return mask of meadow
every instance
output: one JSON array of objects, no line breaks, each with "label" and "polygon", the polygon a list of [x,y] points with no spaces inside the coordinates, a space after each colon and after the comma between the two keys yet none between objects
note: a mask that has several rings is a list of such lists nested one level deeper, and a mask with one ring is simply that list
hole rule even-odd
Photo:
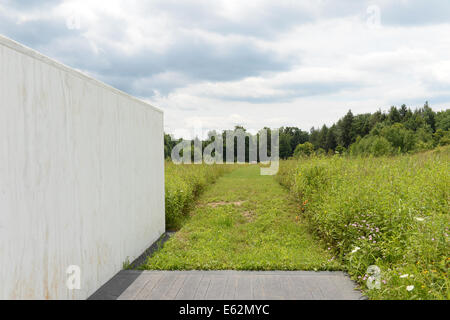
[{"label": "meadow", "polygon": [[362,157],[346,155],[300,157],[299,159],[281,161],[279,173],[274,177],[260,176],[258,165],[176,165],[166,161],[166,213],[167,229],[179,231],[160,250],[146,260],[140,269],[161,270],[345,270],[357,282],[365,295],[372,299],[450,299],[448,271],[450,265],[449,226],[450,146],[422,153],[377,157]]},{"label": "meadow", "polygon": [[[336,259],[342,262],[344,268],[361,287],[370,299],[450,299],[448,272],[450,264],[449,225],[450,147],[445,147],[430,152],[411,155],[403,155],[392,157],[347,157],[343,156],[303,158],[296,160],[283,161],[276,180],[288,189],[301,206],[302,215],[307,219],[309,231],[325,241]],[[372,275],[368,266],[378,266],[380,273]],[[367,279],[375,288],[368,290]]]},{"label": "meadow", "polygon": [[166,229],[179,229],[188,216],[190,210],[195,203],[195,199],[210,185],[214,183],[220,176],[234,169],[233,166],[222,164],[208,165],[204,164],[198,165],[176,165],[169,161],[165,161],[165,196],[166,218]]},{"label": "meadow", "polygon": [[[308,231],[304,220],[299,217],[299,206],[289,193],[270,176],[261,176],[259,165],[230,165],[234,170],[221,178],[202,193],[189,213],[180,230],[165,244],[163,248],[147,259],[140,269],[157,270],[338,270],[342,267],[331,255],[324,245],[318,242]],[[180,170],[203,170],[190,166],[176,168]]]}]

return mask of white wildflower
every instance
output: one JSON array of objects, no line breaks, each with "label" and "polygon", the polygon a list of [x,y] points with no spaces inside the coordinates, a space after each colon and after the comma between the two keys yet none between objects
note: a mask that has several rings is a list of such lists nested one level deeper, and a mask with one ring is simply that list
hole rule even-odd
[{"label": "white wildflower", "polygon": [[421,222],[425,221],[425,219],[420,217],[415,217],[415,220]]},{"label": "white wildflower", "polygon": [[353,253],[354,253],[360,250],[362,248],[358,247],[356,247],[350,252]]},{"label": "white wildflower", "polygon": [[403,274],[405,275],[401,275],[400,278],[405,278],[409,277],[409,274]]},{"label": "white wildflower", "polygon": [[414,285],[409,285],[411,286],[407,286],[406,289],[406,290],[410,292],[411,291],[414,289]]}]

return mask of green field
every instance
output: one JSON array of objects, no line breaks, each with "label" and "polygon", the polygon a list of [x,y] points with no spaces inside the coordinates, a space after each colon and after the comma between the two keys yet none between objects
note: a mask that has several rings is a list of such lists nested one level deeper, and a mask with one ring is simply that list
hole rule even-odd
[{"label": "green field", "polygon": [[299,206],[289,194],[271,177],[259,175],[259,166],[242,166],[220,179],[199,198],[186,223],[176,235],[165,244],[164,248],[149,259],[143,268],[148,269],[181,270],[197,269],[206,270],[214,269],[219,270],[227,269],[240,270],[317,270],[340,269],[339,265],[325,249],[308,233],[306,224],[299,216]]},{"label": "green field", "polygon": [[[448,271],[450,265],[449,226],[450,147],[444,147],[425,153],[376,158],[343,156],[319,157],[315,156],[281,162],[280,171],[276,177],[260,176],[258,166],[242,165],[193,165],[175,166],[168,163],[166,171],[166,204],[171,228],[180,229],[159,252],[148,259],[141,269],[178,270],[345,270],[357,281],[366,295],[373,299],[450,299]],[[378,277],[381,288],[368,290],[368,266],[377,266],[381,272]]]},{"label": "green field", "polygon": [[376,290],[366,290],[366,294],[373,299],[450,299],[448,272],[450,264],[449,257],[450,249],[448,236],[450,223],[449,209],[450,173],[450,147],[420,154],[375,158],[353,158],[349,157],[313,158],[284,162],[277,178],[281,184],[287,187],[298,201],[304,203],[305,216],[312,232],[326,241],[351,275],[364,289],[368,277],[367,268],[373,264],[381,269],[381,288]]}]

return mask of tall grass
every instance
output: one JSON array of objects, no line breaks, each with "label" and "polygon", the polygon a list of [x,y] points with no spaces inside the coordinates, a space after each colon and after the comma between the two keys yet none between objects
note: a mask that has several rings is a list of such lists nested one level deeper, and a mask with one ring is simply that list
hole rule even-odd
[{"label": "tall grass", "polygon": [[[449,168],[450,148],[446,147],[435,151],[422,154],[375,158],[353,158],[347,157],[315,158],[282,162],[277,178],[280,183],[290,189],[292,193],[298,200],[313,232],[325,240],[334,251],[336,257],[343,262],[351,276],[361,284],[370,298],[379,299],[450,299],[448,272],[450,264],[449,228],[450,222],[449,210],[450,172]],[[370,275],[367,270],[370,265],[377,265],[381,270],[381,288],[369,290],[366,285]]]},{"label": "tall grass", "polygon": [[208,165],[204,164],[180,165],[176,165],[169,161],[165,162],[165,195],[166,217],[166,227],[169,229],[177,229],[182,224],[195,200],[204,190],[208,185],[213,183],[221,176],[225,173],[231,171],[233,166],[225,165]]}]

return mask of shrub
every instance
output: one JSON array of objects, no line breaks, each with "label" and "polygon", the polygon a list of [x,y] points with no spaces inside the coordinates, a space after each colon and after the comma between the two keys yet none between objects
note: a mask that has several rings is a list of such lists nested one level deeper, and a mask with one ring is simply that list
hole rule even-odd
[{"label": "shrub", "polygon": [[324,150],[326,149],[320,148],[316,150],[315,155],[318,156],[324,156],[328,153]]},{"label": "shrub", "polygon": [[433,134],[434,144],[437,146],[445,146],[450,144],[450,131],[443,131],[442,129],[438,129],[434,135]]},{"label": "shrub", "polygon": [[307,143],[297,145],[297,146],[294,151],[294,157],[296,158],[303,157],[307,157],[311,156],[314,152],[314,147],[312,143],[308,142],[305,142]]},{"label": "shrub", "polygon": [[388,155],[392,154],[394,149],[389,141],[385,138],[381,136],[368,136],[357,140],[350,148],[350,154],[355,155],[362,155],[369,156],[367,155],[381,156]]},{"label": "shrub", "polygon": [[422,152],[433,148],[437,146],[444,146],[449,144],[449,131],[438,129],[433,135],[431,128],[425,125],[414,131],[405,127],[402,123],[397,123],[389,125],[378,123],[371,131],[369,135],[364,136],[364,138],[358,137],[356,141],[350,147],[350,155],[357,155],[367,156],[371,155],[376,156],[392,155],[404,153]]},{"label": "shrub", "polygon": [[342,155],[347,151],[346,148],[340,145],[338,145],[335,150],[336,152],[336,154]]}]

